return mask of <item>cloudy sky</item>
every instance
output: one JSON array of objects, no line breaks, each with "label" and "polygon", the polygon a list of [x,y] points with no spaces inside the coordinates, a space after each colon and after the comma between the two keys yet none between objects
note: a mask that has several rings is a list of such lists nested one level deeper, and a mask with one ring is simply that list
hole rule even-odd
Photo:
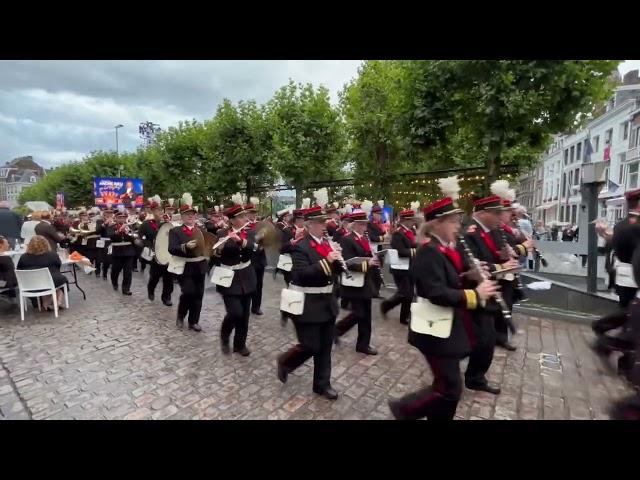
[{"label": "cloudy sky", "polygon": [[[49,167],[64,161],[80,159],[90,151],[115,149],[114,125],[125,125],[119,131],[120,151],[133,150],[139,145],[138,126],[141,122],[151,121],[165,128],[186,119],[202,120],[211,117],[220,101],[225,97],[235,101],[249,98],[263,103],[290,78],[297,82],[309,82],[326,86],[331,92],[333,102],[337,101],[337,93],[356,73],[360,61],[333,61],[0,61],[0,164],[17,156],[30,155],[43,166]],[[640,66],[640,60],[622,63],[621,74]]]}]

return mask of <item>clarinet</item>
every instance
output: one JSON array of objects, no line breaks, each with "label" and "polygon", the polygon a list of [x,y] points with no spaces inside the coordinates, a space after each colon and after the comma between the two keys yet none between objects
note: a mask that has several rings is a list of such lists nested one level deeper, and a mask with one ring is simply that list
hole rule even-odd
[{"label": "clarinet", "polygon": [[[513,256],[513,249],[509,243],[505,232],[503,228],[498,227],[503,243],[509,252],[509,256]],[[514,273],[514,278],[516,282],[515,288],[520,291],[520,295],[524,298],[524,288],[521,279],[520,275],[518,273]]]},{"label": "clarinet", "polygon": [[[482,269],[480,262],[472,253],[465,240],[463,235],[459,235],[459,241],[463,248],[465,254],[468,260],[472,270],[475,270],[479,277],[485,279],[489,278]],[[517,330],[513,322],[511,314],[507,305],[501,293],[497,292],[495,296],[495,300],[501,308],[501,312],[509,330],[513,334],[515,334]]]},{"label": "clarinet", "polygon": [[[340,264],[344,272],[345,276],[348,280],[352,278],[352,274],[351,273],[348,269],[348,267],[344,259],[342,258],[338,259],[338,261]],[[336,242],[332,242],[329,238],[326,229],[323,234],[323,238],[327,240],[330,244],[336,244]]]},{"label": "clarinet", "polygon": [[[380,261],[379,255],[376,252],[375,254],[372,250],[372,255],[376,257],[380,263],[380,266],[378,267],[377,268],[380,280],[382,286],[386,286],[383,275],[382,268],[382,264]],[[365,230],[364,235],[368,242],[369,240],[369,235],[368,230]]]}]

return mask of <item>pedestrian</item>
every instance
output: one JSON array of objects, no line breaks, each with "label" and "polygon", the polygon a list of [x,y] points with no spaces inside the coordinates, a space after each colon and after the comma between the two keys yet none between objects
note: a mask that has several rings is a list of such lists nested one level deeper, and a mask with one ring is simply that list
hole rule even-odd
[{"label": "pedestrian", "polygon": [[12,250],[15,247],[16,241],[19,241],[21,237],[21,230],[23,222],[21,216],[10,210],[8,202],[4,201],[0,201],[0,234],[6,238]]}]

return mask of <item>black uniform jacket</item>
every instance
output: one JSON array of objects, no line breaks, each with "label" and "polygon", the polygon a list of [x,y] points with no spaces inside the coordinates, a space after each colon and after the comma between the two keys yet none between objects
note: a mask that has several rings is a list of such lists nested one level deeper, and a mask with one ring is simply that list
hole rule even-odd
[{"label": "black uniform jacket", "polygon": [[249,226],[249,237],[256,246],[256,251],[255,251],[251,261],[254,267],[264,269],[267,265],[267,260],[266,253],[263,247],[259,245],[255,241],[255,236],[257,232],[255,228],[256,224],[255,222],[254,224]]},{"label": "black uniform jacket", "polygon": [[[222,247],[219,260],[222,267],[228,266],[232,266],[251,261],[258,247],[253,240],[251,235],[247,235],[247,242],[244,248],[235,240],[228,240]],[[217,291],[224,295],[237,295],[235,296],[250,294],[256,290],[257,282],[255,270],[250,264],[248,267],[235,271],[231,286],[227,288],[225,287],[217,286]]]},{"label": "black uniform jacket", "polygon": [[[186,248],[186,245],[189,241],[194,239],[193,234],[191,236],[183,231],[184,226],[178,226],[171,229],[169,233],[169,253],[174,256],[186,258],[193,258],[197,256],[194,250]],[[206,259],[195,262],[186,262],[183,274],[189,276],[206,275],[208,268],[208,263]],[[194,227],[195,229],[199,227]]]},{"label": "black uniform jacket", "polygon": [[385,233],[381,225],[373,222],[369,222],[367,226],[368,235],[371,242],[378,243],[382,242],[384,237]]},{"label": "black uniform jacket", "polygon": [[[337,274],[341,272],[341,268],[334,263],[330,263],[311,245],[316,243],[309,234],[294,244],[291,254],[293,260],[291,284],[303,287],[324,287],[336,285],[335,279]],[[296,321],[303,323],[321,323],[334,321],[339,312],[336,292],[337,288],[333,288],[331,293],[305,293],[305,301],[303,314],[296,317]]]},{"label": "black uniform jacket", "polygon": [[636,248],[640,243],[640,218],[636,217],[630,222],[629,217],[618,222],[614,227],[613,235],[611,242],[617,258],[622,262],[627,263],[631,263],[633,254]]},{"label": "black uniform jacket", "polygon": [[401,258],[410,258],[409,270],[405,270],[395,269],[390,266],[390,270],[393,275],[404,276],[411,276],[411,273],[417,249],[415,238],[413,236],[413,231],[401,226],[392,234],[390,245],[390,248],[398,251],[398,256]]},{"label": "black uniform jacket", "polygon": [[[448,338],[441,338],[409,331],[409,343],[428,355],[459,358],[467,356],[471,352],[474,326],[470,312],[478,307],[478,298],[474,290],[469,288],[465,289],[459,273],[452,260],[441,251],[441,243],[434,237],[430,242],[423,245],[418,251],[415,262],[415,277],[417,295],[427,299],[432,303],[436,305],[455,308],[451,333]],[[463,253],[458,246],[457,251],[466,272],[468,266]]]},{"label": "black uniform jacket", "polygon": [[129,242],[129,245],[117,246],[112,246],[112,257],[132,257],[136,256],[136,250],[134,244],[133,245],[134,238],[132,235],[120,234],[116,233],[117,225],[112,225],[106,228],[107,237],[111,240],[111,244],[122,242]]},{"label": "black uniform jacket", "polygon": [[[374,282],[375,276],[379,276],[379,268],[369,268],[368,263],[365,261],[359,263],[348,265],[349,270],[356,272],[360,272],[365,274],[365,282],[363,287],[340,286],[340,296],[343,298],[358,299],[369,299],[374,297],[376,293],[376,287]],[[358,242],[356,233],[352,232],[348,235],[341,238],[340,245],[342,249],[342,254],[345,261],[355,257],[372,257],[372,253],[366,251],[364,247]]]}]

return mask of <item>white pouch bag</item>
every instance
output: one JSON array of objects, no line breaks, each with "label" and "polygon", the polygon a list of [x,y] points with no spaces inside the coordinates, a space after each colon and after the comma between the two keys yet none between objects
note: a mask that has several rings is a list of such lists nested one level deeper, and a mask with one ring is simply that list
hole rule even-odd
[{"label": "white pouch bag", "polygon": [[102,239],[100,239],[96,241],[96,248],[104,248],[105,244],[105,241]]},{"label": "white pouch bag", "polygon": [[289,272],[292,270],[293,261],[291,256],[287,254],[281,254],[279,257],[277,267],[278,269]]},{"label": "white pouch bag", "polygon": [[168,264],[167,271],[170,273],[178,275],[182,275],[184,273],[184,269],[187,262],[179,257],[173,256]]},{"label": "white pouch bag", "polygon": [[140,257],[147,261],[151,261],[153,259],[154,253],[149,247],[144,247],[142,251]]},{"label": "white pouch bag", "polygon": [[235,273],[235,271],[233,270],[218,266],[215,266],[212,271],[211,276],[211,283],[227,288],[231,286]]},{"label": "white pouch bag", "polygon": [[429,335],[441,338],[446,338],[450,337],[453,320],[453,307],[446,307],[435,305],[425,298],[418,297],[418,302],[411,304],[411,319],[410,326],[411,330],[417,333]]},{"label": "white pouch bag", "polygon": [[107,250],[107,254],[110,255],[112,254],[113,246],[111,245],[110,244]]},{"label": "white pouch bag", "polygon": [[351,278],[346,277],[345,273],[341,273],[341,282],[343,286],[352,287],[357,287],[355,288],[363,287],[365,282],[365,274],[361,272],[351,272]]},{"label": "white pouch bag", "polygon": [[281,297],[280,310],[289,313],[293,315],[301,315],[304,310],[304,304],[305,296],[304,292],[288,289],[284,288],[281,292]]}]

